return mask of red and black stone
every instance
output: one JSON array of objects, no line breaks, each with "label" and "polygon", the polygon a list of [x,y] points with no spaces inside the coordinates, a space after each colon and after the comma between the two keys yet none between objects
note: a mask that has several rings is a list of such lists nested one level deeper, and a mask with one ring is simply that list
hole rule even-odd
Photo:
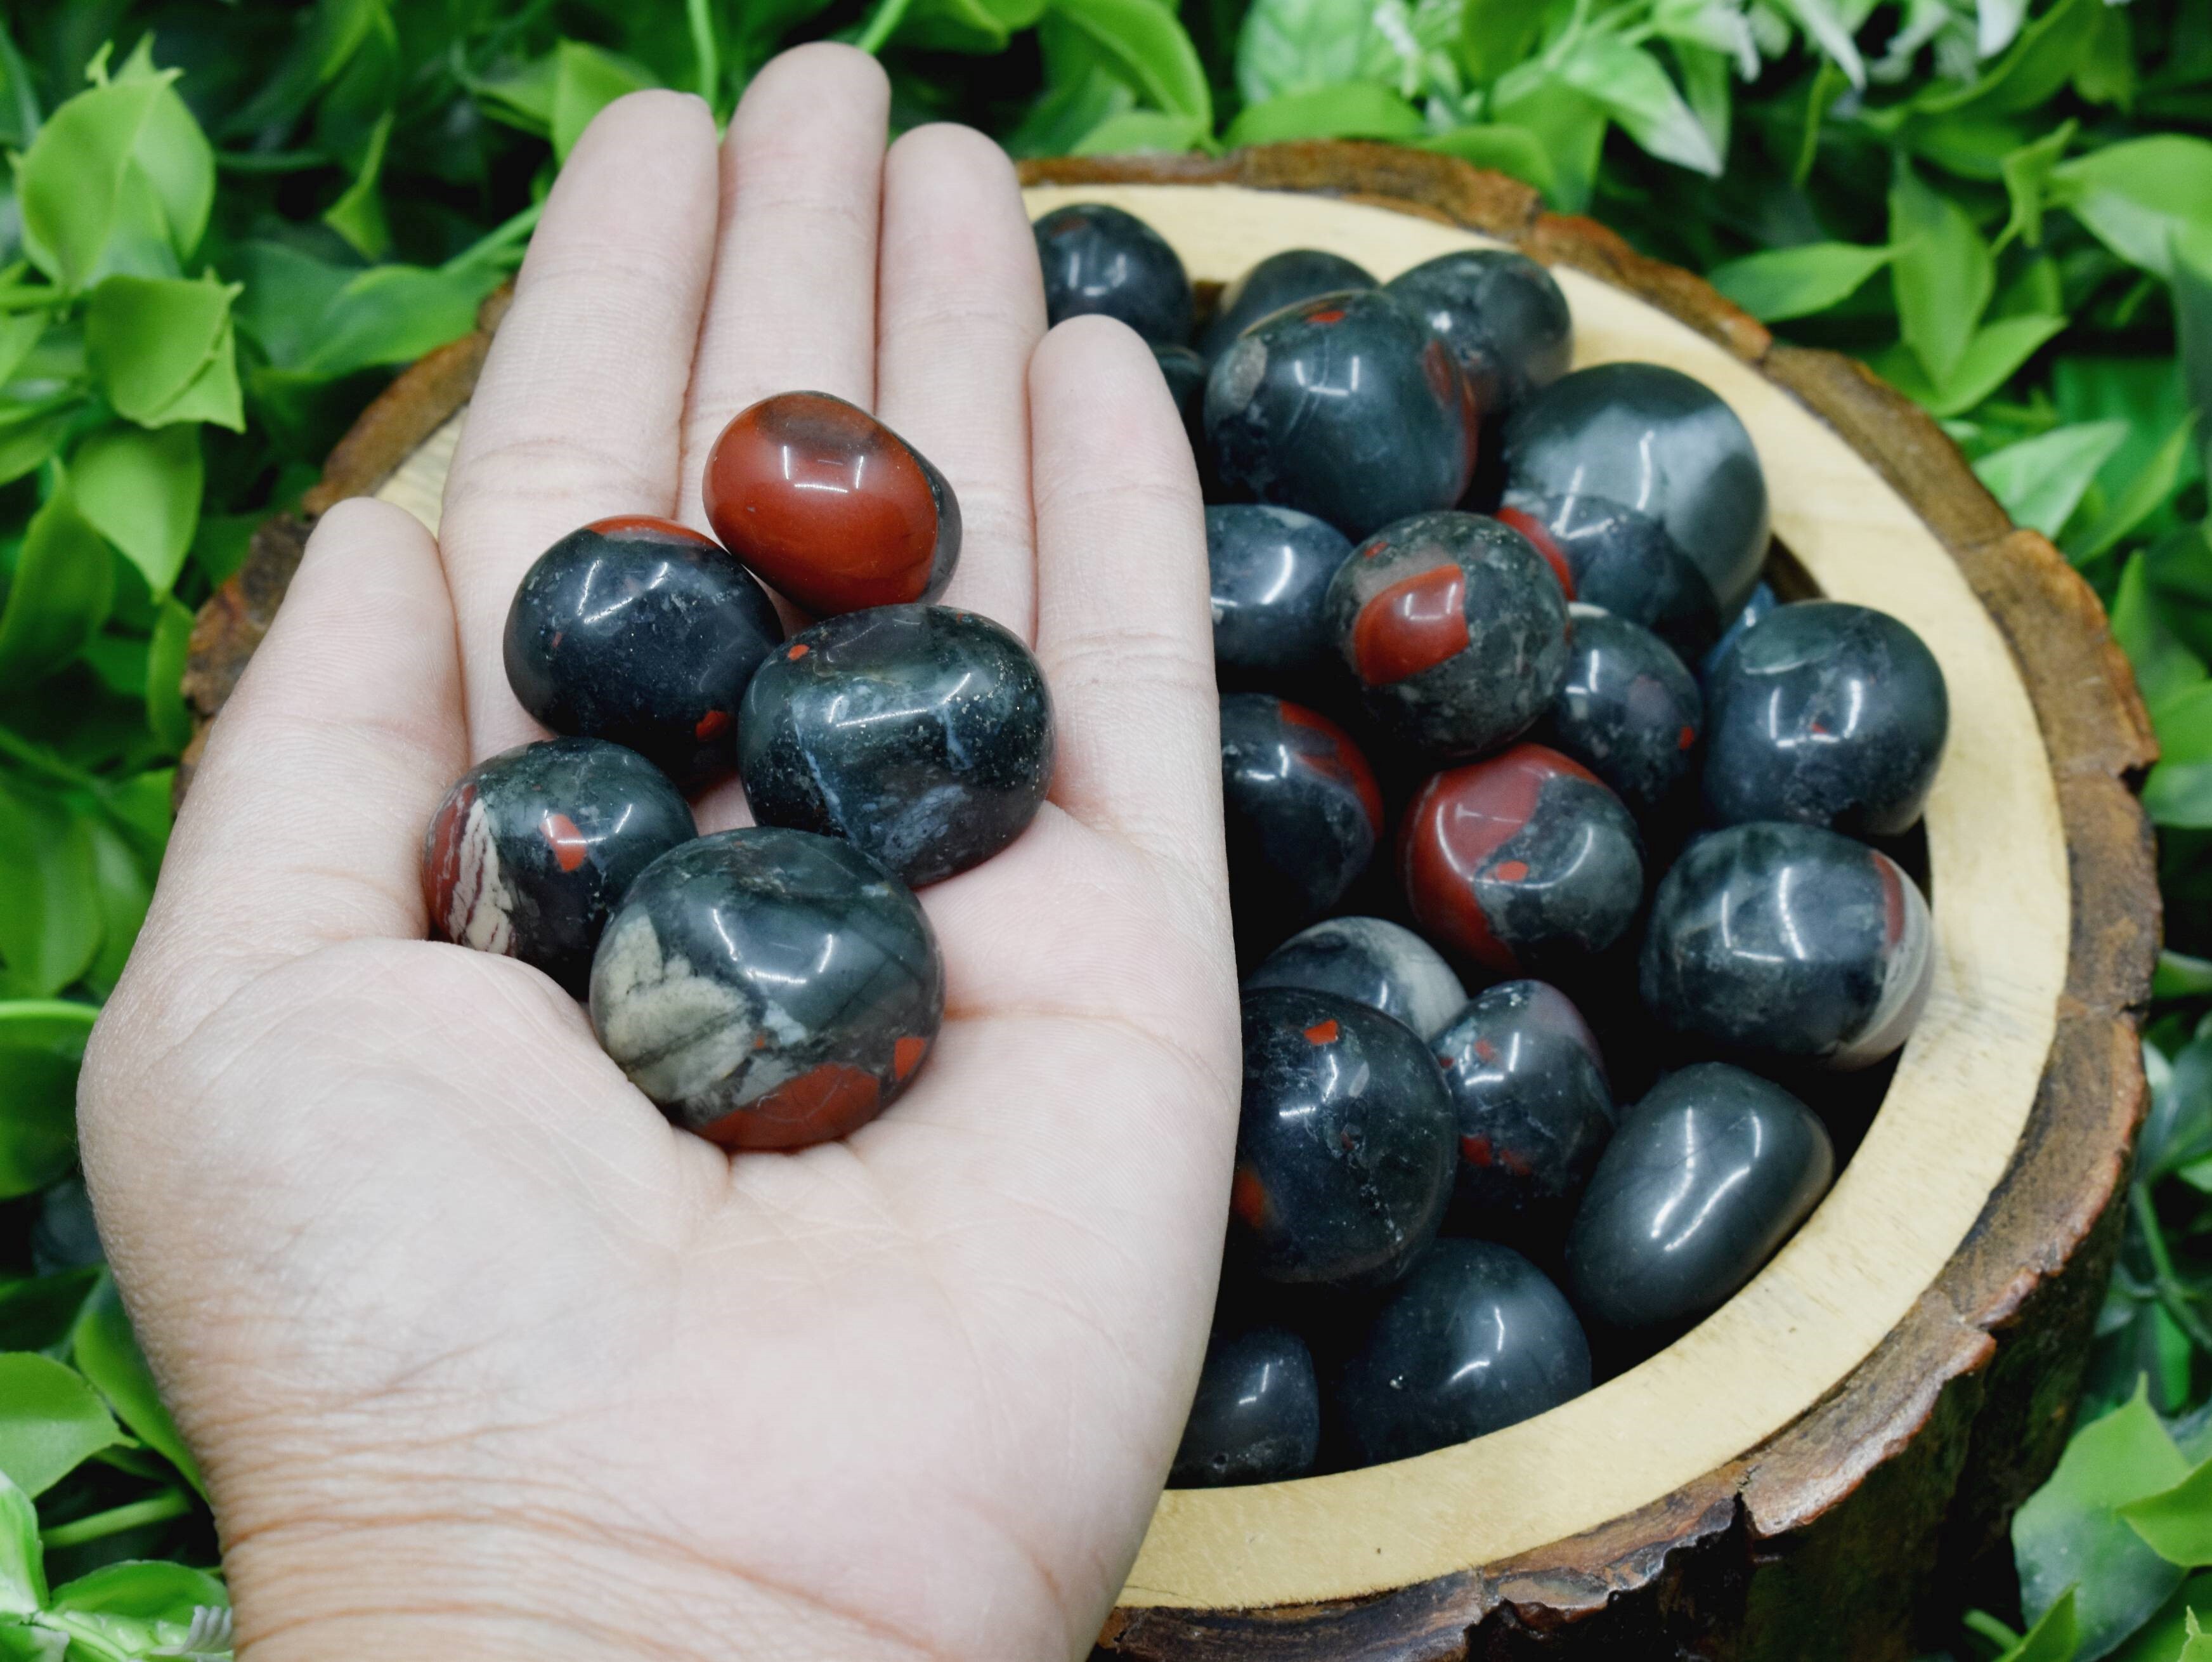
[{"label": "red and black stone", "polygon": [[1315,711],[1262,693],[1231,693],[1220,699],[1222,764],[1231,902],[1239,941],[1250,953],[1262,952],[1330,909],[1365,868],[1383,831],[1383,807],[1378,783],[1368,762],[1343,728]]},{"label": "red and black stone", "polygon": [[796,391],[764,399],[733,417],[709,452],[702,479],[706,513],[718,536],[753,572],[804,611],[819,616],[934,600],[951,579],[959,552],[963,524],[954,491],[940,472],[899,435],[864,410],[827,393]]},{"label": "red and black stone", "polygon": [[672,521],[641,515],[600,520],[567,535],[541,555],[519,586],[506,623],[503,660],[510,685],[524,709],[556,733],[607,740],[641,752],[686,790],[696,790],[734,771],[738,706],[752,674],[783,633],[772,603],[752,577],[715,542]]},{"label": "red and black stone", "polygon": [[1285,307],[1320,295],[1376,288],[1376,277],[1355,262],[1327,251],[1291,248],[1263,259],[1221,290],[1214,313],[1200,336],[1200,349],[1208,361],[1218,356],[1246,329]]},{"label": "red and black stone", "polygon": [[1506,249],[1455,250],[1419,265],[1391,280],[1386,289],[1415,307],[1454,355],[1486,416],[1499,415],[1568,373],[1572,354],[1571,319],[1566,300],[1548,271],[1524,254]]},{"label": "red and black stone", "polygon": [[1642,856],[1635,822],[1620,800],[1581,764],[1545,746],[1523,743],[1497,756],[1435,775],[1420,788],[1407,813],[1400,843],[1400,872],[1415,921],[1428,938],[1494,974],[1510,977],[1572,966],[1612,946],[1628,929],[1644,894]]},{"label": "red and black stone", "polygon": [[1547,983],[1523,979],[1498,983],[1474,997],[1433,1043],[1456,1114],[1459,1155],[1453,1227],[1465,1233],[1540,1246],[1555,1243],[1615,1126],[1615,1106],[1597,1042],[1572,1001]]},{"label": "red and black stone", "polygon": [[520,960],[541,970],[580,999],[586,992],[592,956],[611,912],[635,877],[659,856],[697,835],[690,808],[667,777],[633,750],[594,739],[565,738],[526,745],[496,755],[471,770],[447,793],[426,831],[422,855],[422,886],[431,933],[435,938]]},{"label": "red and black stone", "polygon": [[1447,510],[1400,521],[1371,536],[1337,568],[1326,600],[1326,618],[1337,649],[1377,723],[1431,754],[1456,758],[1490,752],[1528,729],[1549,707],[1568,662],[1568,605],[1551,570],[1527,539],[1493,519]]},{"label": "red and black stone", "polygon": [[1449,1198],[1455,1161],[1451,1110],[1436,1062],[1410,1028],[1364,1005],[1305,989],[1271,988],[1248,993],[1243,1001],[1243,1085],[1231,1203],[1232,1249],[1269,1281],[1365,1288],[1382,1286],[1401,1275],[1435,1235]]},{"label": "red and black stone", "polygon": [[1837,1070],[1866,1067],[1894,1052],[1911,1033],[1928,995],[1935,966],[1929,910],[1913,880],[1888,856],[1832,831],[1793,824],[1759,821],[1713,832],[1692,843],[1657,886],[1640,962],[1643,1003],[1667,1026],[1711,1050],[1755,1062],[1808,1062]]},{"label": "red and black stone", "polygon": [[1357,539],[1406,516],[1452,506],[1464,495],[1473,477],[1481,411],[1450,353],[1412,307],[1379,289],[1326,295],[1288,307],[1256,323],[1226,347],[1210,370],[1205,401],[1205,429],[1218,476],[1232,492],[1316,515]]},{"label": "red and black stone", "polygon": [[603,1049],[674,1123],[732,1149],[793,1149],[846,1135],[872,1120],[908,1085],[935,1039],[943,1015],[943,971],[934,934],[915,897],[878,862],[846,842],[798,831],[752,827],[699,838],[653,863],[633,884],[604,933],[591,977],[591,1016]]},{"label": "red and black stone", "polygon": [[1587,765],[1638,815],[1647,819],[1664,808],[1685,807],[1704,724],[1704,705],[1696,680],[1672,648],[1653,631],[1594,606],[1577,605],[1571,608],[1572,633],[1567,672],[1542,729],[1546,742]]}]

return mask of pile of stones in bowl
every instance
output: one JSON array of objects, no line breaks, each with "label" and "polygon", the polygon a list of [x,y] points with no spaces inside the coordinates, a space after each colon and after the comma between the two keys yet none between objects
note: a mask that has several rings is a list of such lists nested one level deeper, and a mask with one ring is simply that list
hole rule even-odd
[{"label": "pile of stones in bowl", "polygon": [[[1204,322],[1179,257],[1141,220],[1099,203],[1053,211],[1035,226],[1050,318],[1107,314],[1146,338],[1182,413],[1205,485],[1230,882],[1243,989],[1243,1089],[1216,1326],[1170,1482],[1183,1487],[1269,1482],[1408,1458],[1537,1415],[1672,1341],[1750,1281],[1817,1206],[1928,998],[1935,958],[1917,828],[1948,728],[1944,677],[1924,642],[1885,612],[1815,598],[1781,600],[1770,581],[1767,486],[1750,435],[1716,393],[1670,367],[1622,361],[1573,370],[1570,308],[1544,267],[1503,248],[1450,252],[1382,283],[1348,258],[1310,249],[1273,254],[1227,288]],[[707,535],[660,518],[599,521],[555,543],[521,581],[505,634],[506,671],[520,703],[557,737],[495,756],[455,784],[426,834],[423,882],[435,934],[531,963],[583,998],[605,1051],[675,1123],[735,1150],[797,1149],[851,1133],[887,1107],[921,1068],[943,1016],[938,945],[913,891],[986,861],[1023,834],[1049,788],[1054,739],[1046,678],[1022,642],[986,618],[936,605],[959,554],[959,507],[938,469],[866,412],[825,393],[774,396],[735,417],[707,460]],[[756,825],[700,837],[687,799],[735,775]],[[770,589],[812,624],[786,637]]]}]

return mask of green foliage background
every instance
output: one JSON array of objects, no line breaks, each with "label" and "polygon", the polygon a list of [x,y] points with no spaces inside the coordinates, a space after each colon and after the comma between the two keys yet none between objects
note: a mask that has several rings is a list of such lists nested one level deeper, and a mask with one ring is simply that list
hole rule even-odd
[{"label": "green foliage background", "polygon": [[466,330],[479,300],[513,270],[557,161],[606,100],[644,84],[700,91],[726,116],[751,72],[781,45],[830,35],[881,53],[895,80],[896,123],[967,119],[1022,154],[1199,148],[1321,135],[1389,138],[1502,168],[1694,270],[1790,337],[1856,353],[1942,418],[2018,520],[2050,533],[2109,603],[2166,747],[2145,795],[2160,828],[2170,940],[2147,1051],[2157,1093],[2131,1196],[2130,1233],[2089,1363],[2089,1397],[2063,1465],[2014,1527],[2021,1598],[1959,1627],[1954,1655],[2212,1661],[2212,562],[2203,478],[2212,421],[2212,4],[2190,0],[14,0],[0,15],[0,1659],[228,1656],[229,1622],[198,1474],[161,1408],[104,1269],[72,1159],[76,1058],[143,916],[167,830],[169,774],[189,728],[177,686],[191,611],[238,563],[258,519],[295,504],[330,443],[397,367]]}]

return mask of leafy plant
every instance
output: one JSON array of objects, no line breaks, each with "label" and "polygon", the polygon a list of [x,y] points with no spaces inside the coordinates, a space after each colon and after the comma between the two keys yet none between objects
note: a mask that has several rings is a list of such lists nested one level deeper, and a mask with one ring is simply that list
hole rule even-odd
[{"label": "leafy plant", "polygon": [[258,519],[295,505],[335,436],[397,367],[467,330],[480,301],[514,269],[553,170],[605,102],[644,84],[696,91],[725,116],[758,65],[798,39],[842,37],[884,56],[900,124],[956,118],[986,127],[1018,154],[1196,148],[1317,136],[1384,138],[1456,155],[1529,181],[1559,210],[1592,212],[1796,339],[1857,354],[1942,418],[2015,518],[2053,538],[2108,603],[2166,752],[2144,794],[2160,828],[2169,941],[2145,1052],[2157,1088],[2073,1446],[2014,1530],[2021,1607],[1972,1615],[1954,1652],[2031,1662],[2212,1658],[2212,547],[2205,533],[2205,441],[2212,438],[2212,9],[2191,0],[325,0],[286,8],[179,0],[52,0],[0,37],[0,1657],[225,1656],[227,1609],[198,1476],[131,1337],[73,1172],[71,1104],[85,1034],[143,916],[167,829],[170,774],[190,728],[178,687],[193,609],[236,568]]}]

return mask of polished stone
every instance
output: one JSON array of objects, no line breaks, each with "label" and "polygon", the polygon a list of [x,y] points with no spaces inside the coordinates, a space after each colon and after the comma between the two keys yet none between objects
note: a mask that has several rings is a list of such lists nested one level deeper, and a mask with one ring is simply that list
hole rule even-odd
[{"label": "polished stone", "polygon": [[696,839],[656,861],[633,884],[604,932],[591,978],[591,1019],[604,1050],[674,1123],[732,1148],[793,1148],[843,1136],[872,1119],[910,1083],[935,1039],[944,1011],[944,972],[934,935],[917,901],[881,864],[842,840],[781,828],[748,827]]},{"label": "polished stone", "polygon": [[1725,1063],[1702,1063],[1668,1075],[1627,1114],[1598,1164],[1570,1234],[1566,1260],[1570,1290],[1586,1318],[1625,1330],[1674,1324],[1712,1310],[1744,1285],[1808,1215],[1831,1183],[1834,1162],[1830,1138],[1818,1117],[1781,1087]]},{"label": "polished stone", "polygon": [[973,867],[1007,847],[1024,831],[1045,801],[1055,751],[1051,701],[1040,665],[1022,642],[1002,626],[977,614],[937,606],[881,607],[825,620],[796,635],[757,672],[740,709],[739,765],[748,801],[757,822],[846,837],[882,862],[910,887],[934,882]]},{"label": "polished stone", "polygon": [[1420,936],[1400,925],[1376,917],[1345,916],[1315,923],[1283,944],[1244,979],[1245,990],[1279,986],[1301,987],[1346,997],[1389,1014],[1426,1038],[1455,1018],[1467,1000],[1462,985],[1447,962]]},{"label": "polished stone", "polygon": [[1364,755],[1340,726],[1307,708],[1262,693],[1230,693],[1220,700],[1222,764],[1231,893],[1239,937],[1247,946],[1271,946],[1333,907],[1367,866],[1382,831],[1383,807],[1378,783]]},{"label": "polished stone", "polygon": [[1337,669],[1324,606],[1330,581],[1352,550],[1349,539],[1326,522],[1295,510],[1261,504],[1211,505],[1206,514],[1216,668],[1224,681],[1293,692],[1334,677]]},{"label": "polished stone", "polygon": [[1171,1488],[1205,1488],[1286,1481],[1310,1471],[1319,1453],[1322,1403],[1313,1360],[1303,1339],[1284,1328],[1266,1328],[1234,1333],[1216,1333],[1210,1340],[1195,1397],[1168,1478]]},{"label": "polished stone", "polygon": [[1386,289],[1416,307],[1449,349],[1468,380],[1485,417],[1500,415],[1568,373],[1572,356],[1571,319],[1565,298],[1547,269],[1522,253],[1506,249],[1455,250],[1415,266],[1391,280]]},{"label": "polished stone", "polygon": [[1220,295],[1214,316],[1201,335],[1200,350],[1208,361],[1216,357],[1248,327],[1285,307],[1325,295],[1376,288],[1376,278],[1363,267],[1347,259],[1321,250],[1291,249],[1267,257],[1226,287]]},{"label": "polished stone", "polygon": [[1646,816],[1674,801],[1692,776],[1705,716],[1698,685],[1674,651],[1654,632],[1593,606],[1573,606],[1568,668],[1543,729],[1548,744],[1589,767],[1637,815]]},{"label": "polished stone", "polygon": [[1125,211],[1101,204],[1079,204],[1057,210],[1036,222],[1033,230],[1042,272],[1048,323],[1054,325],[1078,315],[1101,314],[1123,320],[1149,342],[1179,344],[1187,342],[1193,324],[1193,295],[1187,273],[1174,249],[1149,226]]},{"label": "polished stone", "polygon": [[1249,992],[1243,999],[1243,1087],[1231,1202],[1232,1245],[1261,1275],[1273,1282],[1367,1288],[1393,1281],[1433,1238],[1449,1198],[1455,1160],[1450,1107],[1436,1062],[1420,1039],[1402,1024],[1361,1004],[1325,993],[1279,986]]}]

